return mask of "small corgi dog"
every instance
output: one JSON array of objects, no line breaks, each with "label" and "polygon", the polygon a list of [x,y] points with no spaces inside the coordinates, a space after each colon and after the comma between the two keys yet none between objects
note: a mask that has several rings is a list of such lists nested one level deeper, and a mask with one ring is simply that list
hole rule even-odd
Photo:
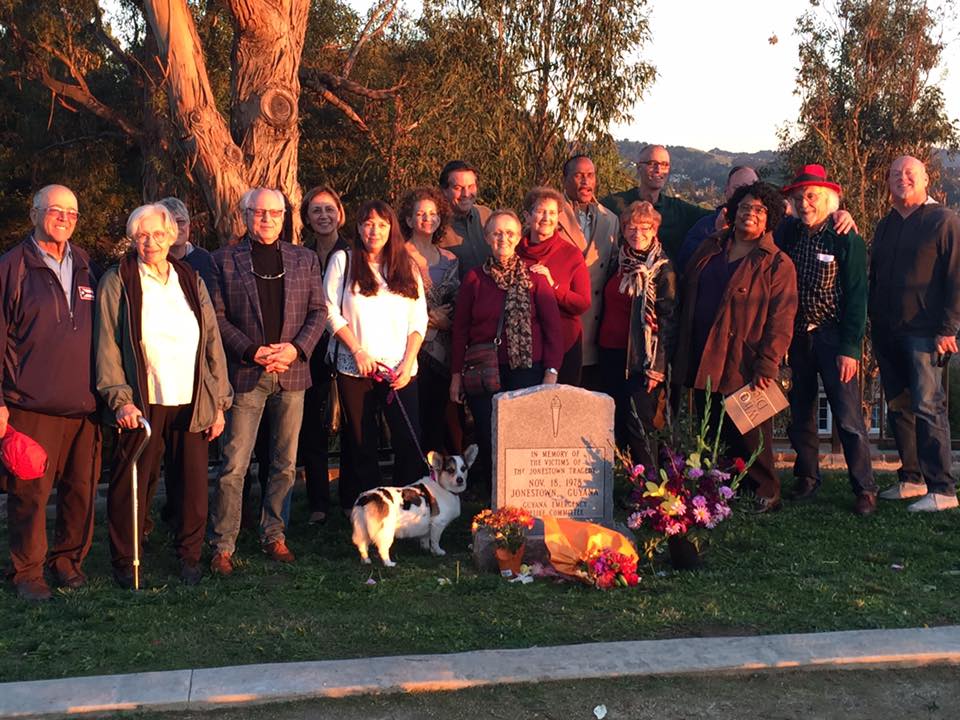
[{"label": "small corgi dog", "polygon": [[369,547],[371,543],[377,547],[384,566],[393,567],[397,564],[390,559],[390,550],[395,538],[419,538],[421,547],[436,556],[446,555],[440,544],[440,537],[445,528],[460,515],[460,495],[466,488],[466,480],[469,469],[477,457],[478,448],[475,444],[468,447],[462,456],[449,456],[431,450],[426,456],[431,468],[430,475],[413,484],[402,487],[380,487],[361,493],[350,514],[353,527],[352,540],[359,552],[363,564],[370,564]]}]

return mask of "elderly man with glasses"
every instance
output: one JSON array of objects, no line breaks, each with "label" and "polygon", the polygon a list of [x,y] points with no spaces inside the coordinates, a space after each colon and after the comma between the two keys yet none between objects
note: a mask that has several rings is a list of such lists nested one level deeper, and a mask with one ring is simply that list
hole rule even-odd
[{"label": "elderly man with glasses", "polygon": [[284,196],[277,189],[257,188],[245,194],[242,203],[247,232],[238,245],[222,248],[213,254],[218,269],[213,297],[235,397],[225,432],[224,457],[212,519],[212,543],[215,549],[210,571],[227,576],[233,571],[232,558],[241,523],[242,487],[262,415],[266,411],[271,429],[269,457],[270,473],[262,506],[260,534],[264,552],[274,561],[290,563],[296,559],[285,543],[284,502],[294,482],[299,430],[302,419],[304,392],[311,384],[308,360],[324,329],[325,311],[317,253],[280,239],[286,208]]},{"label": "elderly man with glasses", "polygon": [[[0,438],[11,426],[35,439],[47,452],[48,462],[44,476],[27,482],[11,474],[6,477],[9,544],[13,582],[20,597],[32,601],[48,601],[52,595],[44,577],[44,562],[61,588],[78,588],[87,582],[81,566],[89,550],[93,532],[93,506],[100,469],[100,429],[93,416],[96,409],[92,355],[94,298],[97,281],[86,251],[69,243],[79,217],[77,198],[71,190],[61,185],[48,185],[35,194],[30,212],[33,230],[27,238],[0,257],[0,291],[2,298],[0,333],[5,344],[0,405]],[[49,555],[46,527],[46,507],[55,482],[57,489],[55,532]]]},{"label": "elderly man with glasses", "polygon": [[870,445],[863,416],[858,374],[867,315],[867,255],[864,240],[853,230],[839,230],[835,215],[840,203],[841,186],[829,180],[823,165],[809,164],[800,169],[793,181],[782,190],[793,208],[793,217],[785,218],[779,229],[779,242],[796,266],[799,301],[789,358],[793,381],[790,393],[791,420],[787,433],[796,452],[794,500],[811,499],[821,484],[817,422],[819,388],[821,383],[833,414],[848,470],[849,479],[855,498],[854,513],[867,516],[876,510],[877,488],[872,468]]}]

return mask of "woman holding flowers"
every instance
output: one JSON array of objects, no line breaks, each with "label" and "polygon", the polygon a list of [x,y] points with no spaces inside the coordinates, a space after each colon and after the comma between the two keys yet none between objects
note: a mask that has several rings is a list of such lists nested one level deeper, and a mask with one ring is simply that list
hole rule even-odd
[{"label": "woman holding flowers", "polygon": [[[749,384],[764,389],[776,380],[792,337],[798,298],[795,267],[789,257],[775,246],[772,234],[784,214],[784,202],[778,190],[761,181],[738,189],[727,203],[726,214],[734,220],[731,227],[706,239],[687,265],[683,289],[683,309],[673,373],[694,390],[698,408],[702,416],[708,387],[713,394],[711,426],[716,427],[723,398]],[[781,506],[779,477],[774,468],[771,418],[742,436],[730,421],[724,422],[722,436],[730,454],[746,458],[762,445],[762,450],[748,473],[748,481],[756,492],[758,512],[776,511]]]},{"label": "woman holding flowers", "polygon": [[603,312],[598,334],[599,358],[606,391],[616,402],[615,426],[618,443],[629,446],[632,462],[651,467],[656,459],[647,434],[665,425],[667,363],[671,355],[676,327],[676,274],[657,237],[661,216],[648,201],[633,202],[620,216],[620,225],[623,238],[616,270],[604,287]]}]

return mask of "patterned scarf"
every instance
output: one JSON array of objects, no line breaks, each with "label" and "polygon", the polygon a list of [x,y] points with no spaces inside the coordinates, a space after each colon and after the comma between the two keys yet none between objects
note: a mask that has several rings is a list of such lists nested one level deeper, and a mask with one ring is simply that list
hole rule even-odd
[{"label": "patterned scarf", "polygon": [[498,287],[506,292],[506,298],[504,310],[504,330],[507,342],[508,363],[511,369],[532,367],[532,315],[530,299],[530,293],[533,283],[526,266],[519,256],[514,255],[503,264],[491,257],[486,260],[483,266],[484,271],[490,276]]},{"label": "patterned scarf", "polygon": [[656,307],[657,293],[656,276],[660,268],[669,261],[662,253],[662,245],[656,240],[646,253],[638,252],[625,243],[620,247],[619,262],[622,277],[619,287],[619,292],[642,302],[640,316],[643,320],[644,350],[648,362],[652,361],[656,353],[658,341],[658,333],[653,329],[657,326]]}]

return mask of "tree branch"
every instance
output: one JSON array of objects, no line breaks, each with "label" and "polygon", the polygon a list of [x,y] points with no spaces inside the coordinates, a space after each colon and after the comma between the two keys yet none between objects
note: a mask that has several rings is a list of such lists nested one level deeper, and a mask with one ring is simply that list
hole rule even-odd
[{"label": "tree branch", "polygon": [[74,109],[62,102],[63,98],[71,100],[101,118],[115,125],[131,140],[140,141],[142,131],[123,115],[102,103],[90,90],[83,75],[72,61],[61,52],[43,44],[36,44],[62,62],[77,82],[73,84],[57,79],[51,74],[46,61],[38,56],[32,45],[25,40],[16,26],[11,25],[7,28],[23,56],[27,74],[40,82],[54,93],[56,99],[69,109]]},{"label": "tree branch", "polygon": [[316,69],[301,66],[299,75],[301,82],[306,86],[320,92],[324,89],[333,90],[343,90],[352,94],[376,100],[383,100],[395,98],[406,83],[400,83],[389,88],[377,89],[372,89],[344,77]]},{"label": "tree branch", "polygon": [[[342,70],[342,76],[345,78],[349,76],[355,63],[362,46],[367,42],[383,32],[388,23],[392,20],[398,5],[398,0],[382,0],[371,10],[366,23],[349,53]],[[379,16],[383,12],[383,16],[376,28],[372,27]]]}]

